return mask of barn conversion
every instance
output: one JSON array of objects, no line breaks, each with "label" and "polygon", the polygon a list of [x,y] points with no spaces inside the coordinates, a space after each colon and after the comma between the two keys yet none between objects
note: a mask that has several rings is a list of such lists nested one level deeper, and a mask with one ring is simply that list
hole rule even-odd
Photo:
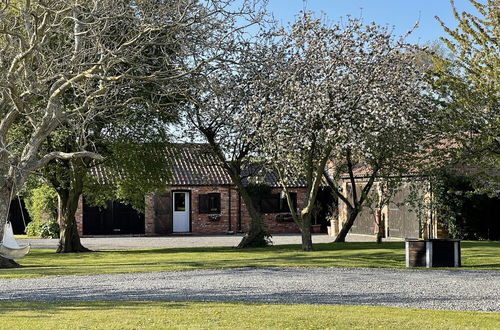
[{"label": "barn conversion", "polygon": [[[76,218],[79,234],[83,236],[104,235],[145,235],[149,236],[175,234],[222,234],[248,231],[250,220],[245,204],[236,188],[232,185],[230,177],[226,174],[207,144],[177,144],[166,148],[170,148],[166,154],[172,157],[171,175],[162,192],[153,193],[145,196],[145,213],[138,212],[130,206],[114,201],[109,201],[106,208],[93,207],[85,203],[85,197],[81,198]],[[270,233],[299,233],[298,226],[291,220],[287,203],[282,196],[275,174],[261,170],[250,172],[244,182],[258,182],[269,187],[269,193],[259,199],[259,207],[264,217],[265,223]],[[295,180],[290,188],[296,206],[301,206],[304,202],[306,190],[305,184],[300,180]]]}]

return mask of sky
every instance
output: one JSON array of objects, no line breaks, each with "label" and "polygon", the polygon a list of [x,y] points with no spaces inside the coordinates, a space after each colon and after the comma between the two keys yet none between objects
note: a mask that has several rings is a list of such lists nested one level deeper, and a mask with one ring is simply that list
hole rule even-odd
[{"label": "sky", "polygon": [[[419,20],[419,28],[406,40],[413,43],[425,44],[433,41],[446,34],[435,19],[435,15],[439,16],[448,26],[452,27],[456,25],[449,0],[309,0],[305,2],[301,0],[269,0],[268,8],[281,25],[286,25],[294,20],[295,15],[304,9],[314,11],[319,16],[322,12],[333,22],[337,21],[349,14],[354,17],[362,17],[365,23],[374,21],[379,24],[394,27],[395,35],[401,35],[410,30]],[[455,4],[459,12],[465,11],[475,13],[475,8],[466,0],[455,0]]]}]

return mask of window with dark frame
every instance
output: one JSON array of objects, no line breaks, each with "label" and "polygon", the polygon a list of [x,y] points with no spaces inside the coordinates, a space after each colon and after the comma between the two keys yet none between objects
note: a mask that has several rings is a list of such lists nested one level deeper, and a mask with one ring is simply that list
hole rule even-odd
[{"label": "window with dark frame", "polygon": [[[261,213],[286,213],[290,212],[290,211],[286,197],[282,198],[280,194],[272,194],[263,198],[261,201]],[[297,207],[297,194],[292,192],[290,195],[293,205],[296,210]]]},{"label": "window with dark frame", "polygon": [[210,193],[206,194],[200,194],[199,197],[199,213],[202,214],[216,214],[220,213],[220,193]]}]

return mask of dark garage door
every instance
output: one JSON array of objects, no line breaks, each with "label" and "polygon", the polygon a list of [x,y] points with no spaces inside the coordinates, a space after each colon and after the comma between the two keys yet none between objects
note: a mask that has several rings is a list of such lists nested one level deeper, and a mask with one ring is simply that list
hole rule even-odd
[{"label": "dark garage door", "polygon": [[116,235],[139,234],[144,234],[145,228],[144,214],[138,212],[129,205],[117,202],[113,202],[109,201],[106,208],[92,207],[84,203],[83,212],[83,235]]}]

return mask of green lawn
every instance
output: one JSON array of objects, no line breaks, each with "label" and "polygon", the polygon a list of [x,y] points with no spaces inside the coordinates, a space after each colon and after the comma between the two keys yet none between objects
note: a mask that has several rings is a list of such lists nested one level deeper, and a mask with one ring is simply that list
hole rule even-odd
[{"label": "green lawn", "polygon": [[1,328],[14,329],[109,329],[178,328],[227,329],[260,329],[264,328],[289,329],[365,329],[369,328],[426,329],[496,329],[500,323],[500,313],[442,311],[363,306],[309,305],[259,304],[186,302],[121,302],[80,302],[48,303],[4,302],[0,304],[0,320]]},{"label": "green lawn", "polygon": [[[316,244],[313,252],[301,252],[298,245],[278,246],[267,248],[241,250],[232,248],[190,248],[143,250],[112,251],[77,254],[56,254],[50,250],[32,250],[29,255],[18,261],[25,267],[18,269],[0,269],[0,278],[29,277],[60,275],[73,275],[159,271],[232,268],[237,267],[362,267],[405,268],[404,242],[388,242],[380,245],[373,243],[340,243]],[[495,269],[500,270],[500,242],[462,242],[462,249],[463,269]]]}]

